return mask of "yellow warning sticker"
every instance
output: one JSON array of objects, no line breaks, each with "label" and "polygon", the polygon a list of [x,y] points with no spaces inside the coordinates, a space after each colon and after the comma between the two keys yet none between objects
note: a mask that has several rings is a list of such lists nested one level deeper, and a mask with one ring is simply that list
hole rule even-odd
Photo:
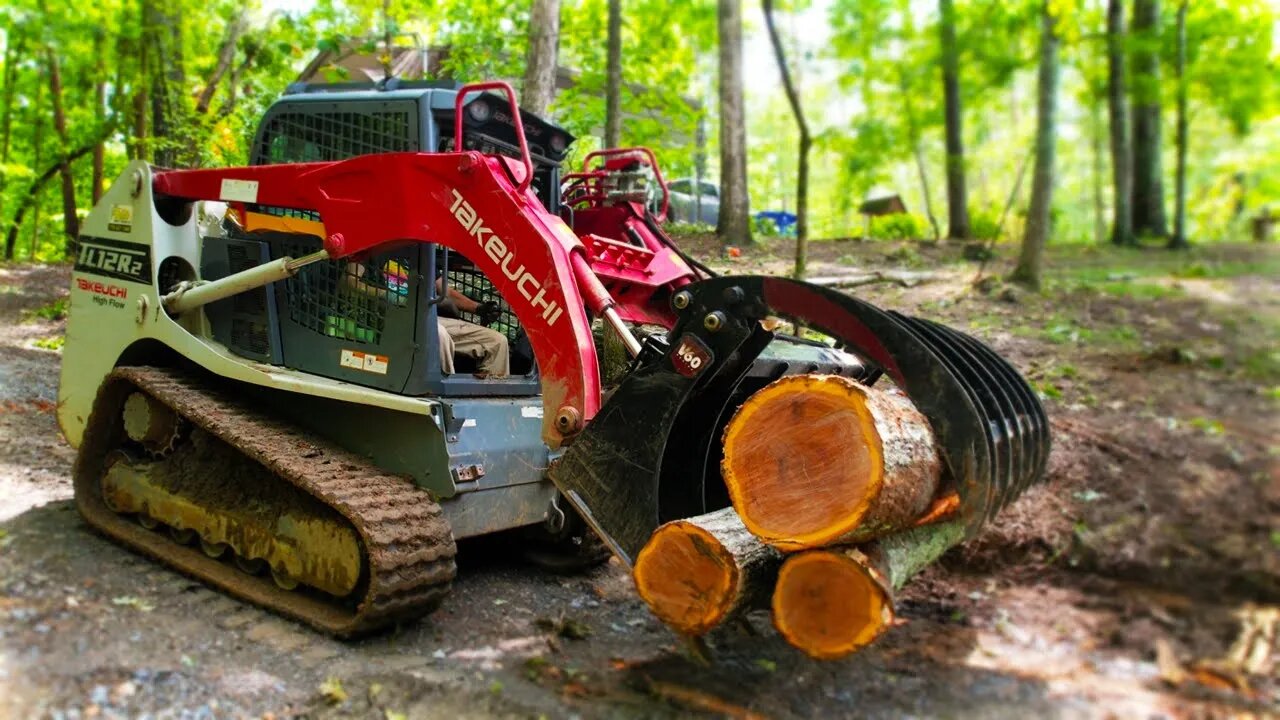
[{"label": "yellow warning sticker", "polygon": [[130,232],[132,223],[133,211],[132,205],[124,204],[114,204],[111,208],[108,225],[109,230],[117,232]]},{"label": "yellow warning sticker", "polygon": [[388,373],[389,357],[360,351],[342,349],[340,359],[340,366],[351,369],[384,375]]}]

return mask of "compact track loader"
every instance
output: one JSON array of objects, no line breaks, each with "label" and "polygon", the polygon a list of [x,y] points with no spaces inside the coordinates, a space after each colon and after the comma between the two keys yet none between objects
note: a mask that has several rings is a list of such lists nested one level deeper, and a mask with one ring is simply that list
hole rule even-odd
[{"label": "compact track loader", "polygon": [[[611,150],[589,156],[582,172],[560,175],[573,136],[519,109],[510,87],[500,82],[464,86],[390,81],[380,86],[296,86],[270,108],[257,131],[249,167],[176,171],[132,162],[85,221],[74,268],[58,415],[64,434],[79,450],[74,476],[77,505],[90,525],[120,543],[242,598],[338,635],[352,635],[428,612],[442,600],[454,575],[455,539],[509,531],[513,548],[560,570],[597,563],[610,551],[629,564],[659,523],[727,506],[719,469],[721,432],[742,400],[782,375],[825,372],[870,384],[886,377],[906,392],[933,426],[969,532],[1043,474],[1048,448],[1048,423],[1034,394],[1015,370],[978,341],[936,323],[888,312],[832,290],[778,277],[719,277],[681,252],[663,230],[667,192],[657,161],[646,149]],[[511,376],[477,376],[475,357],[456,357],[455,372],[446,374],[438,319],[448,314],[494,329],[508,341]],[[487,306],[484,315],[467,314],[448,301],[451,289]],[[200,217],[215,202],[222,204],[211,222]]]}]

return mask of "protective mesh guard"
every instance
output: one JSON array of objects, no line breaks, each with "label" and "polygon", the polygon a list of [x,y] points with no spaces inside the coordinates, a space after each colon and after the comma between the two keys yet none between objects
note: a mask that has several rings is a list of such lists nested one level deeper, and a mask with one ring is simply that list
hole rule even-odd
[{"label": "protective mesh guard", "polygon": [[[489,280],[479,271],[470,267],[456,268],[451,265],[448,274],[449,287],[479,302],[492,301],[498,305],[500,312],[497,320],[488,327],[506,335],[510,341],[516,339],[520,325],[509,305],[498,293]],[[459,317],[469,322],[480,324],[481,319],[471,313],[459,312]],[[452,254],[451,263],[455,262],[457,255]]]},{"label": "protective mesh guard", "polygon": [[375,153],[415,151],[419,150],[416,129],[411,126],[410,113],[404,109],[392,111],[287,113],[272,116],[261,135],[260,157],[264,158],[266,163],[289,163],[343,160],[354,156]]},{"label": "protective mesh guard", "polygon": [[[410,261],[405,257],[388,253],[362,262],[341,260],[308,265],[284,283],[290,318],[301,326],[323,335],[363,344],[377,345],[381,343],[389,307],[404,307],[410,299]],[[295,257],[314,251],[312,244],[303,242],[282,242],[284,254]]]}]

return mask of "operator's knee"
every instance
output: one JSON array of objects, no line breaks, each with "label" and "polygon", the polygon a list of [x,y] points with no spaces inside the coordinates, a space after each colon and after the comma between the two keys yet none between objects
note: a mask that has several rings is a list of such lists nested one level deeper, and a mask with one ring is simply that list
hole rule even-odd
[{"label": "operator's knee", "polygon": [[493,377],[504,377],[510,375],[510,364],[509,341],[505,334],[488,328],[484,328],[482,343],[483,351],[483,358],[481,364],[482,371]]}]

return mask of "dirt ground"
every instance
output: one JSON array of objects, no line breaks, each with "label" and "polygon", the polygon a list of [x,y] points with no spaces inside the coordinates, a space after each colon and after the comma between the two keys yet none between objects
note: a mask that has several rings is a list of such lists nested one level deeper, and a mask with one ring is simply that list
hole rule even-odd
[{"label": "dirt ground", "polygon": [[[1280,250],[1270,247],[1210,247],[1188,255],[1055,249],[1045,293],[1032,295],[991,281],[971,287],[979,265],[960,260],[957,247],[833,242],[814,245],[810,276],[832,277],[889,269],[912,286],[882,281],[850,290],[875,303],[951,323],[984,339],[1026,373],[1044,397],[1055,432],[1048,481],[1025,494],[979,537],[955,550],[909,585],[902,606],[903,621],[873,647],[841,662],[810,661],[781,642],[764,616],[711,635],[714,663],[702,664],[646,611],[616,563],[579,577],[553,576],[505,559],[506,539],[463,545],[455,590],[437,614],[369,639],[344,644],[229,598],[110,544],[87,529],[69,501],[72,451],[61,439],[54,416],[63,321],[46,309],[67,291],[66,267],[0,266],[0,717],[374,717],[839,717],[1275,717],[1280,697],[1274,658],[1280,610],[1280,357]],[[693,238],[689,246],[721,269],[737,272],[785,271],[791,251],[782,241],[722,259],[709,242]],[[998,257],[984,271],[997,278],[1009,262]]]}]

